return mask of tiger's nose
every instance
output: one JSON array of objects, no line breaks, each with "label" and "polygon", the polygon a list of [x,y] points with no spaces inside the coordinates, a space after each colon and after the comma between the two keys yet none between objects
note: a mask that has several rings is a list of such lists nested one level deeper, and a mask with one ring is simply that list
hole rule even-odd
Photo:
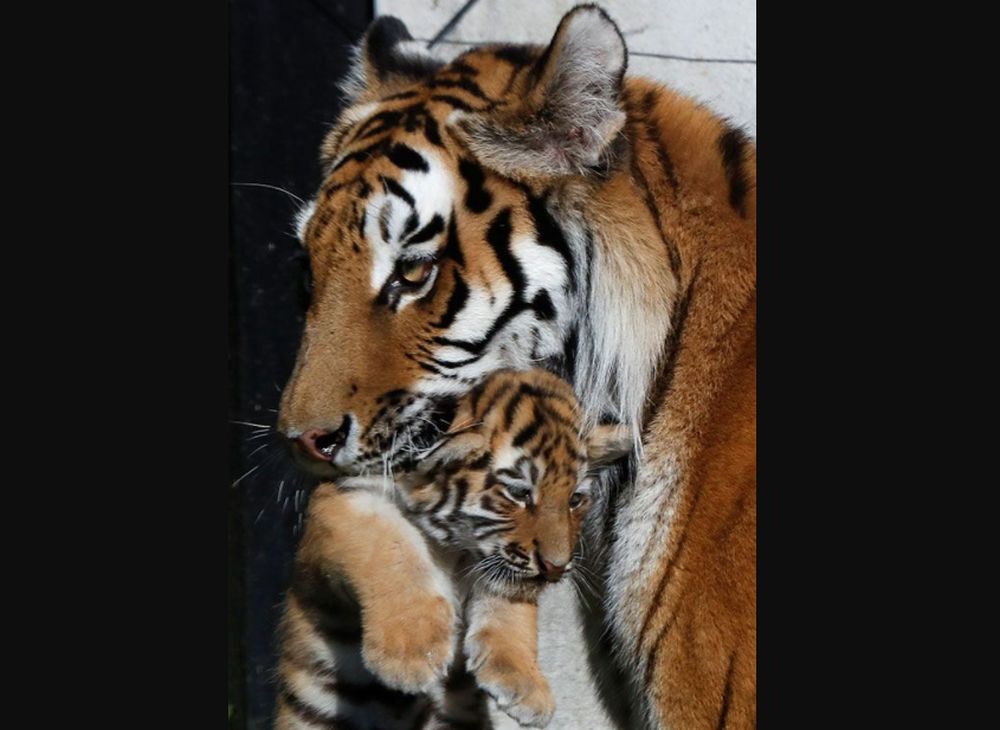
[{"label": "tiger's nose", "polygon": [[324,429],[310,429],[299,436],[296,440],[301,449],[310,457],[319,461],[332,461],[346,442],[351,426],[350,416],[345,415],[340,427],[333,431]]}]

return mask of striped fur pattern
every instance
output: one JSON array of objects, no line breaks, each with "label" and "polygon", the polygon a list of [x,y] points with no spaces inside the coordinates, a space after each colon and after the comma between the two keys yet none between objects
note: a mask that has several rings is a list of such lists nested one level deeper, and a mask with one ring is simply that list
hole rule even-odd
[{"label": "striped fur pattern", "polygon": [[629,728],[744,728],[756,724],[755,497],[756,150],[751,140],[703,107],[661,85],[626,75],[627,53],[618,27],[596,6],[581,6],[565,16],[547,47],[508,45],[476,48],[445,64],[418,54],[400,20],[380,17],[366,34],[348,88],[349,104],[322,147],[325,181],[300,218],[315,287],[296,367],[283,395],[279,426],[292,439],[308,429],[342,429],[348,438],[332,462],[303,462],[307,468],[333,479],[375,474],[413,462],[450,424],[458,400],[497,370],[540,366],[566,376],[576,389],[585,425],[614,421],[632,426],[634,453],[598,481],[587,526],[590,568],[603,577],[600,600],[584,608],[596,675],[617,723]]},{"label": "striped fur pattern", "polygon": [[573,570],[578,537],[590,504],[590,469],[627,451],[631,438],[617,426],[597,428],[584,440],[580,413],[571,385],[545,370],[500,371],[460,400],[452,427],[419,464],[395,474],[395,489],[386,493],[368,478],[350,478],[320,487],[314,495],[286,607],[280,668],[278,728],[341,727],[482,727],[487,718],[479,687],[495,699],[499,707],[526,726],[545,727],[554,713],[554,699],[537,662],[537,599],[544,586]]}]

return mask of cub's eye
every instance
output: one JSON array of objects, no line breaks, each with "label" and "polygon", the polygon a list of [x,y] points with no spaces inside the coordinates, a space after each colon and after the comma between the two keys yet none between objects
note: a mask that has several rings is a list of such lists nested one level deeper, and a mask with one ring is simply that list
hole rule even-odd
[{"label": "cub's eye", "polygon": [[569,502],[570,509],[575,509],[587,503],[589,497],[586,493],[578,492],[572,495]]},{"label": "cub's eye", "polygon": [[521,484],[505,484],[505,490],[510,497],[510,498],[518,502],[526,503],[530,502],[532,491],[529,486]]},{"label": "cub's eye", "polygon": [[436,267],[435,262],[428,260],[423,261],[409,262],[400,262],[397,268],[397,279],[400,284],[410,287],[418,288],[424,285],[433,273]]}]

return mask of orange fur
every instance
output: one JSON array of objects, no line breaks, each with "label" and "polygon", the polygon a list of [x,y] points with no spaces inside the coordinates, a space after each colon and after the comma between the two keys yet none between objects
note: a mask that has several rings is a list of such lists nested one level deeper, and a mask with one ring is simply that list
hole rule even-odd
[{"label": "orange fur", "polygon": [[[752,143],[702,106],[652,81],[625,77],[613,102],[625,117],[614,138],[591,137],[546,105],[549,83],[570,26],[565,20],[548,54],[541,48],[479,48],[419,78],[369,76],[366,91],[357,101],[375,106],[346,114],[324,143],[323,158],[328,172],[305,236],[317,285],[297,366],[283,397],[280,426],[289,435],[310,428],[335,428],[346,411],[355,414],[362,434],[387,434],[400,424],[399,410],[385,417],[385,393],[419,391],[428,371],[417,362],[442,353],[432,324],[445,318],[460,272],[468,286],[497,293],[511,278],[500,248],[489,240],[506,208],[505,241],[541,235],[538,201],[567,229],[584,228],[588,254],[600,263],[624,314],[616,329],[622,342],[653,346],[645,355],[654,363],[639,402],[642,446],[631,481],[609,484],[608,504],[595,528],[607,546],[594,570],[603,570],[606,616],[592,615],[611,646],[596,646],[603,667],[614,667],[625,683],[604,685],[617,699],[619,721],[630,726],[658,728],[751,727],[756,725],[755,487],[756,151]],[[408,145],[442,164],[455,188],[453,221],[463,260],[437,259],[437,278],[430,292],[393,316],[372,305],[372,254],[358,224],[366,198],[397,172],[384,151],[395,142]],[[560,146],[586,145],[596,139],[599,163],[580,173],[578,156],[559,157]],[[478,184],[492,196],[485,213],[475,211],[468,201]],[[586,393],[580,400],[605,406],[621,394]],[[507,367],[519,342],[505,341],[496,361]],[[463,161],[477,162],[483,181],[474,183],[463,175]],[[420,132],[431,118],[443,144],[433,146]],[[405,123],[405,110],[419,107],[425,115],[410,130]],[[458,393],[477,384],[479,376],[453,380]],[[363,453],[377,453],[378,437],[366,436]],[[634,379],[619,372],[619,382],[603,383],[609,392]],[[565,368],[567,359],[549,356],[545,367]],[[391,122],[380,128],[370,120],[388,112]],[[328,465],[313,465],[332,478],[339,473]],[[537,147],[517,149],[526,139]]]}]

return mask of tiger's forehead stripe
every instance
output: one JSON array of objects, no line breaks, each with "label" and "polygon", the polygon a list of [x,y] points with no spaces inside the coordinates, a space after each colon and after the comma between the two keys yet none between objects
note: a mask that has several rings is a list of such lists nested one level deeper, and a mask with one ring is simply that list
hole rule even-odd
[{"label": "tiger's forehead stripe", "polygon": [[[488,49],[464,54],[444,67],[440,73],[420,87],[391,95],[378,102],[370,102],[350,108],[342,116],[340,124],[324,143],[321,156],[322,163],[332,172],[353,161],[361,161],[386,151],[379,142],[373,142],[380,134],[393,132],[401,128],[411,133],[420,130],[427,142],[436,147],[445,147],[441,127],[457,121],[454,112],[481,112],[504,106],[513,94],[515,81],[537,56],[538,50],[524,47],[521,52],[511,55],[508,48]],[[498,60],[510,67],[506,73],[483,73],[483,60]]]}]

